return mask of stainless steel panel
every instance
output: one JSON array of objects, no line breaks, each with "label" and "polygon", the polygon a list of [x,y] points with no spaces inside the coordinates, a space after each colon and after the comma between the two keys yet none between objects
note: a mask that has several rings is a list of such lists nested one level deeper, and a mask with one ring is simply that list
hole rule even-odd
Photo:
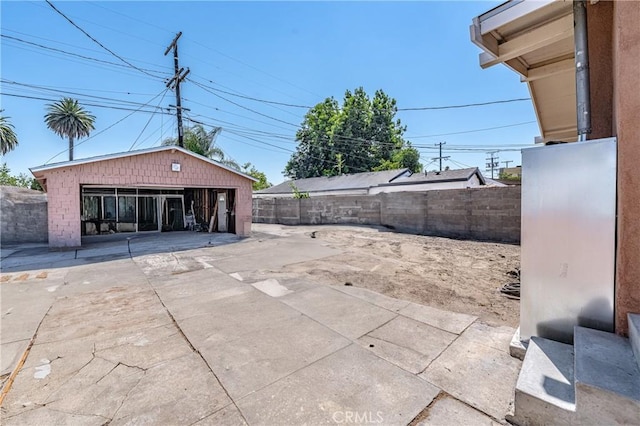
[{"label": "stainless steel panel", "polygon": [[521,296],[520,332],[522,341],[536,335],[567,343],[573,342],[573,326],[578,325],[613,332],[615,245],[616,169],[616,139],[611,138],[591,141],[523,149],[522,176]]}]

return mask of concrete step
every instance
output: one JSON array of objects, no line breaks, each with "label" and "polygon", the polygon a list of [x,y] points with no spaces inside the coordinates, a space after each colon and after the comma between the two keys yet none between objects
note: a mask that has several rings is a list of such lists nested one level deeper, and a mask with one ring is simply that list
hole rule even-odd
[{"label": "concrete step", "polygon": [[575,367],[575,399],[578,421],[582,424],[640,424],[640,369],[636,361],[629,339],[610,333],[576,326],[574,330]]},{"label": "concrete step", "polygon": [[634,314],[628,313],[629,337],[633,352],[635,356],[636,362],[640,369],[640,314]]},{"label": "concrete step", "polygon": [[574,359],[573,346],[538,337],[531,337],[516,386],[514,408],[514,416],[507,420],[519,425],[575,424],[576,409],[574,387]]}]

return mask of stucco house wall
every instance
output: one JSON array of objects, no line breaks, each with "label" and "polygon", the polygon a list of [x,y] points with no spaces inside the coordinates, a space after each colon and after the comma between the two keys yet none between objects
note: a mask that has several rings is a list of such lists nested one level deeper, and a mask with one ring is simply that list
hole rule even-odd
[{"label": "stucco house wall", "polygon": [[[251,231],[252,211],[252,181],[242,175],[227,170],[176,149],[127,156],[61,167],[34,173],[39,179],[45,178],[48,195],[48,230],[50,247],[72,247],[81,245],[81,227],[80,186],[88,184],[128,187],[139,186],[173,188],[203,188],[212,187],[228,189],[236,189],[236,234],[248,237]],[[180,163],[180,172],[172,171],[172,163]]]}]

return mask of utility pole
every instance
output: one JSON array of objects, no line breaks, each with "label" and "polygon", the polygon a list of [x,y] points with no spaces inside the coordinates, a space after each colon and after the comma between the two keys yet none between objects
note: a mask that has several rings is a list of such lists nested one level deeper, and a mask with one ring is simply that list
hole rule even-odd
[{"label": "utility pole", "polygon": [[184,146],[183,139],[182,109],[181,105],[180,84],[186,77],[190,71],[187,67],[187,71],[183,73],[184,69],[179,67],[178,52],[178,46],[177,42],[183,32],[179,32],[165,51],[164,56],[166,56],[171,49],[173,49],[174,63],[174,75],[165,86],[170,88],[173,83],[176,94],[176,106],[178,130],[178,146],[182,147]]},{"label": "utility pole", "polygon": [[442,157],[442,145],[446,144],[446,142],[440,142],[433,145],[438,146],[439,146],[439,156],[431,159],[434,160],[439,160],[439,170],[441,173],[442,169],[442,160],[444,159],[448,159],[451,157],[449,156]]},{"label": "utility pole", "polygon": [[500,151],[494,151],[490,152],[487,152],[488,158],[485,159],[487,160],[486,167],[486,171],[491,171],[491,177],[493,180],[494,176],[494,170],[499,167],[499,163],[498,161],[499,157],[496,154]]},{"label": "utility pole", "polygon": [[509,163],[513,162],[513,160],[509,160],[507,161],[503,161],[501,162],[505,164],[505,168],[508,168],[509,167]]}]

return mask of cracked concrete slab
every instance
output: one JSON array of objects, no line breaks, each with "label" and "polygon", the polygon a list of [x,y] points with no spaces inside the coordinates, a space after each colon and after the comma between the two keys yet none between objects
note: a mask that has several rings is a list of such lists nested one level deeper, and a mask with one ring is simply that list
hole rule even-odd
[{"label": "cracked concrete slab", "polygon": [[85,415],[97,415],[108,419],[112,418],[129,393],[144,375],[144,371],[139,368],[116,364],[96,357],[50,395],[46,402],[47,407],[64,412]]},{"label": "cracked concrete slab", "polygon": [[213,285],[219,283],[238,284],[236,280],[231,280],[227,274],[215,268],[208,268],[177,274],[173,274],[167,275],[161,278],[155,278],[151,280],[152,287],[166,298],[176,298],[185,297],[216,289]]},{"label": "cracked concrete slab", "polygon": [[[439,356],[420,376],[453,396],[496,419],[503,420],[513,402],[515,385],[521,366],[521,361],[511,357],[508,353],[508,346],[501,350],[493,347],[493,339],[487,339],[485,333],[492,330],[487,330],[483,324],[474,323]],[[504,334],[504,330],[500,329],[496,332],[500,335]]]},{"label": "cracked concrete slab", "polygon": [[233,398],[237,399],[272,383],[305,366],[350,344],[350,341],[337,333],[303,315],[266,323],[253,331],[227,340],[221,345],[198,346],[201,353]]},{"label": "cracked concrete slab", "polygon": [[131,291],[138,289],[148,289],[148,283],[147,278],[130,258],[113,260],[104,259],[72,268],[70,268],[64,279],[65,285],[63,295],[68,295],[70,296],[93,291],[105,291],[112,287],[126,287]]},{"label": "cracked concrete slab", "polygon": [[416,374],[422,371],[443,351],[451,344],[457,336],[453,334],[405,317],[399,316],[377,329],[362,337],[358,341],[362,346],[381,357],[406,370]]},{"label": "cracked concrete slab", "polygon": [[239,411],[234,404],[232,404],[208,416],[193,424],[192,426],[246,426],[247,424]]},{"label": "cracked concrete slab", "polygon": [[182,357],[164,362],[146,370],[134,387],[128,392],[122,404],[113,417],[112,425],[137,424],[143,423],[150,424],[191,424],[223,408],[232,402],[199,355],[195,353],[191,353]]},{"label": "cracked concrete slab", "polygon": [[255,288],[272,297],[280,297],[284,296],[293,292],[293,291],[282,285],[275,279],[271,278],[263,281],[253,282],[255,283],[250,284]]},{"label": "cracked concrete slab", "polygon": [[[249,285],[241,283],[225,274],[226,275],[208,278],[195,285],[190,284],[191,279],[187,275],[170,287],[166,285],[156,289],[157,293],[176,319],[184,319],[195,316],[210,313],[212,304],[217,304],[218,300],[231,298],[256,291]],[[194,286],[201,291],[193,290],[193,294],[187,296],[179,297],[182,293],[179,289],[183,282],[186,288]]]},{"label": "cracked concrete slab", "polygon": [[247,286],[251,291],[246,293],[212,301],[208,313],[179,320],[179,325],[191,343],[197,347],[209,346],[215,344],[222,345],[227,341],[260,329],[271,323],[301,316],[299,312],[256,290],[251,287]]},{"label": "cracked concrete slab", "polygon": [[410,304],[410,302],[389,297],[372,291],[367,289],[351,286],[335,286],[334,288],[342,292],[361,299],[375,305],[391,311],[398,312]]},{"label": "cracked concrete slab", "polygon": [[309,290],[290,294],[279,299],[283,302],[343,335],[352,339],[356,339],[387,322],[397,316],[395,313],[371,304],[355,297],[350,296],[329,287],[319,287]]},{"label": "cracked concrete slab", "polygon": [[38,407],[38,408],[10,417],[3,417],[2,421],[5,426],[22,425],[58,425],[77,426],[101,426],[107,423],[109,419],[99,416],[68,413],[52,409],[48,407]]},{"label": "cracked concrete slab", "polygon": [[184,337],[174,325],[170,324],[161,326],[126,332],[115,338],[107,340],[96,342],[95,347],[96,355],[112,362],[120,362],[127,365],[137,366],[143,369],[148,369],[158,364],[184,356],[193,352]]},{"label": "cracked concrete slab", "polygon": [[235,273],[248,270],[265,269],[273,269],[280,268],[286,265],[337,255],[343,251],[328,247],[316,241],[309,239],[293,239],[285,244],[278,240],[269,241],[264,243],[258,243],[248,244],[243,247],[243,251],[234,256],[218,260],[214,266],[227,273]]},{"label": "cracked concrete slab", "polygon": [[0,287],[0,333],[2,337],[2,344],[7,343],[31,339],[45,314],[49,309],[55,300],[57,295],[45,289],[49,284],[41,281],[33,283],[32,282],[22,283],[15,282],[7,283],[3,283]]},{"label": "cracked concrete slab", "polygon": [[[473,386],[495,386],[483,374],[510,378],[512,358],[500,359],[513,331],[469,323],[475,318],[412,304],[354,287],[330,287],[290,271],[272,271],[282,265],[341,253],[297,231],[288,236],[258,236],[224,246],[203,246],[211,236],[198,234],[168,235],[169,244],[159,245],[164,236],[131,242],[133,258],[118,259],[122,246],[101,251],[97,242],[86,253],[109,255],[69,260],[70,251],[61,256],[40,254],[53,266],[41,280],[33,278],[44,270],[27,271],[16,252],[8,257],[27,279],[2,283],[2,345],[4,366],[6,348],[13,347],[10,365],[20,352],[17,342],[26,342],[42,319],[36,342],[5,400],[0,415],[3,424],[128,424],[132,423],[215,424],[274,424],[344,422],[357,419],[392,424],[407,424],[431,402],[439,390],[434,383],[454,395],[459,390],[461,402],[454,399],[453,408],[438,400],[430,408],[442,418],[457,419],[457,413],[469,404],[501,420],[508,384],[484,393]],[[52,304],[51,311],[29,310],[32,299]],[[294,293],[287,292],[266,282],[277,283]],[[13,310],[7,314],[4,302],[11,302]],[[227,274],[239,272],[242,282]],[[448,377],[447,368],[454,369],[455,377]],[[419,376],[415,374],[431,362],[430,366]],[[11,346],[7,336],[14,336],[15,347]],[[20,315],[32,321],[19,322]],[[183,251],[170,252],[174,246]]]},{"label": "cracked concrete slab", "polygon": [[439,391],[436,387],[397,367],[381,359],[356,344],[352,344],[281,380],[238,401],[238,405],[249,423],[253,425],[345,423],[349,418],[353,420],[356,415],[376,423],[391,425],[406,425],[435,398]]},{"label": "cracked concrete slab", "polygon": [[441,426],[458,425],[497,426],[501,425],[481,412],[449,396],[437,400],[429,409],[427,417],[417,423],[417,426]]},{"label": "cracked concrete slab", "polygon": [[462,333],[465,329],[477,319],[477,317],[469,315],[445,311],[428,306],[413,303],[409,303],[407,306],[400,310],[400,314],[451,333],[458,334]]},{"label": "cracked concrete slab", "polygon": [[2,343],[0,346],[0,376],[11,374],[15,366],[29,345],[30,339],[21,340],[7,343]]},{"label": "cracked concrete slab", "polygon": [[[76,340],[33,345],[24,365],[16,377],[12,387],[4,402],[3,407],[9,414],[17,414],[43,405],[49,400],[49,396],[75,375],[93,359],[94,342],[90,339],[76,339]],[[51,371],[44,379],[35,379],[36,368],[42,364],[42,360],[49,360]]]},{"label": "cracked concrete slab", "polygon": [[95,340],[107,339],[129,330],[134,330],[159,326],[171,323],[171,319],[153,291],[148,288],[138,288],[134,286],[111,287],[105,291],[80,294],[57,301],[50,310],[38,333],[38,342],[42,343],[93,336]]}]

